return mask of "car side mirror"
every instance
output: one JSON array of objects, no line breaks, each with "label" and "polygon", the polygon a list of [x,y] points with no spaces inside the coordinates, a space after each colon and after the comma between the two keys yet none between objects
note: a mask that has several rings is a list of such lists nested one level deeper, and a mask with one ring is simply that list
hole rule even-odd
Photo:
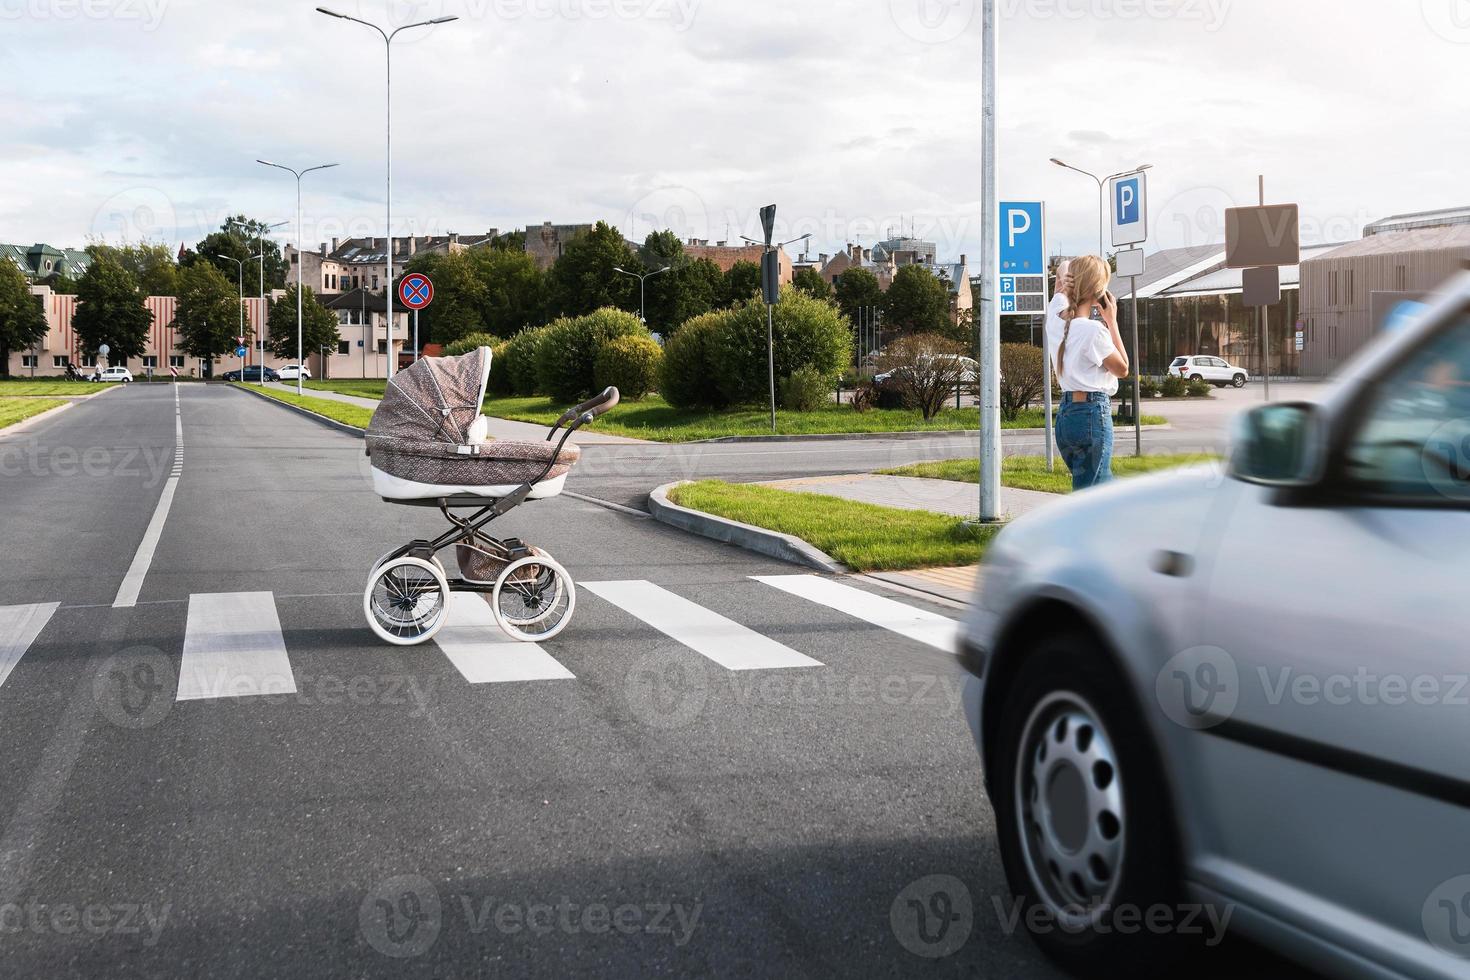
[{"label": "car side mirror", "polygon": [[1325,459],[1324,425],[1319,407],[1308,403],[1283,403],[1259,406],[1239,416],[1236,422],[1230,462],[1230,475],[1245,482],[1276,487],[1304,487],[1318,483],[1323,475]]}]

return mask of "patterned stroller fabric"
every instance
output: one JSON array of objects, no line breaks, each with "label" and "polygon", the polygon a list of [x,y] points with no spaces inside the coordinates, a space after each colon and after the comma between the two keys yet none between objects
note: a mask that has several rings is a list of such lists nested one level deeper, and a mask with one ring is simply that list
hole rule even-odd
[{"label": "patterned stroller fabric", "polygon": [[550,481],[568,472],[581,455],[577,447],[568,443],[558,454],[554,443],[500,440],[472,443],[468,431],[479,414],[491,365],[492,351],[484,347],[460,357],[423,358],[397,373],[388,383],[381,403],[373,415],[366,432],[367,453],[374,468],[401,480],[451,486],[483,486],[521,484],[537,478],[550,460],[555,463],[544,478]]}]

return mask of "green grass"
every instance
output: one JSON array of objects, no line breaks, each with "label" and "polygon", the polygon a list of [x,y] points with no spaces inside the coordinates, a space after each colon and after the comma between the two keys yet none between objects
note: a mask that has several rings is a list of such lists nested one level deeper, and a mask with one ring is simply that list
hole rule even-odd
[{"label": "green grass", "polygon": [[20,398],[0,397],[0,429],[2,429],[49,410],[68,403],[66,399],[48,399],[29,397]]},{"label": "green grass", "polygon": [[304,388],[375,399],[382,399],[386,383],[381,379],[346,379],[344,380],[311,380],[303,382]]},{"label": "green grass", "polygon": [[[1071,478],[1065,466],[1059,459],[1053,472],[1047,472],[1044,456],[1010,456],[1003,460],[1001,481],[1003,485],[1014,488],[1056,493],[1071,493]],[[882,474],[979,483],[979,463],[977,457],[933,462],[918,463],[877,471]],[[1217,461],[1220,457],[1210,454],[1168,454],[1138,457],[1120,456],[1113,459],[1114,477],[1125,478],[1200,463]]]},{"label": "green grass", "polygon": [[679,505],[799,537],[853,569],[863,571],[959,566],[978,562],[995,529],[978,529],[966,524],[964,519],[926,511],[889,508],[830,496],[789,491],[752,484],[733,484],[715,480],[706,480],[674,487],[668,496]]},{"label": "green grass", "polygon": [[360,429],[366,429],[373,413],[370,409],[334,400],[307,396],[298,396],[293,392],[287,392],[264,388],[254,384],[231,383],[234,387],[246,389],[285,403],[295,405],[315,413]]},{"label": "green grass", "polygon": [[121,382],[96,383],[53,379],[43,380],[0,380],[0,397],[39,396],[81,396],[97,393],[112,385]]}]

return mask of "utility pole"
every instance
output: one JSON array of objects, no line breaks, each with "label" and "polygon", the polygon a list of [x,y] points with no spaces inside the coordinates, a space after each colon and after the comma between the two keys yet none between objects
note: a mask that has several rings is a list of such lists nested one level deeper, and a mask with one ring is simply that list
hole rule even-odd
[{"label": "utility pole", "polygon": [[979,309],[980,358],[979,453],[979,521],[992,524],[1002,518],[1000,474],[1001,458],[999,391],[999,329],[995,303],[998,257],[995,132],[997,103],[996,82],[996,28],[994,0],[983,0],[982,61],[982,198],[981,293]]}]

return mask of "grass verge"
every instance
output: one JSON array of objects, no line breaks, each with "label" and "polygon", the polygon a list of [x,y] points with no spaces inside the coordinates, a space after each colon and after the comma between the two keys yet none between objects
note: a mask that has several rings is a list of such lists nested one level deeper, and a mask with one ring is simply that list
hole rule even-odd
[{"label": "grass verge", "polygon": [[926,511],[894,509],[830,496],[788,491],[765,486],[708,480],[673,487],[668,496],[678,505],[801,538],[853,569],[863,571],[966,565],[978,562],[995,530],[970,527],[960,518]]},{"label": "grass verge", "polygon": [[285,403],[295,405],[315,413],[360,429],[366,429],[373,413],[370,409],[335,400],[305,396],[298,396],[293,392],[286,392],[263,388],[253,384],[232,383],[233,387],[245,389]]},{"label": "grass verge", "polygon": [[51,399],[31,397],[16,398],[12,397],[0,397],[0,430],[69,402],[65,399]]},{"label": "grass verge", "polygon": [[121,382],[96,383],[80,381],[56,380],[0,380],[0,397],[64,396],[71,397],[83,396],[97,393],[109,386]]},{"label": "grass verge", "polygon": [[310,380],[302,382],[305,388],[380,400],[383,396],[385,388],[385,381],[381,379],[346,379],[344,380]]},{"label": "grass verge", "polygon": [[[1001,481],[1003,485],[1014,488],[1056,493],[1071,493],[1071,475],[1059,459],[1054,472],[1047,472],[1045,458],[1040,456],[1010,456],[1003,460]],[[979,479],[979,462],[975,457],[913,464],[877,471],[882,474],[978,483]],[[1209,454],[1167,454],[1138,457],[1128,456],[1113,458],[1114,477],[1125,478],[1200,463],[1217,461],[1220,457]]]}]

